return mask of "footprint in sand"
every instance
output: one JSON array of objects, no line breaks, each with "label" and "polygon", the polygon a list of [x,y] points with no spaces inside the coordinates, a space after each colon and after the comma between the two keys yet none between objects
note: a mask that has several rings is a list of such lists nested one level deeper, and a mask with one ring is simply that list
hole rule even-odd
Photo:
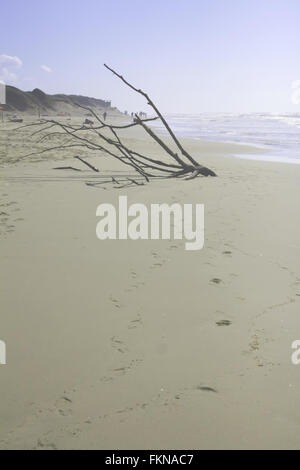
[{"label": "footprint in sand", "polygon": [[114,380],[113,377],[109,376],[103,376],[100,378],[100,382],[102,382],[106,383],[110,382]]},{"label": "footprint in sand", "polygon": [[135,367],[141,363],[142,363],[142,360],[140,359],[134,359],[127,365],[121,366],[114,369],[113,368],[113,372],[119,373],[117,374],[119,375],[123,375],[130,371],[131,369]]},{"label": "footprint in sand", "polygon": [[111,296],[110,295],[110,300],[116,308],[121,308],[121,306],[119,300]]},{"label": "footprint in sand", "polygon": [[197,388],[195,389],[202,391],[215,393],[219,393],[218,392],[215,388],[208,386],[197,386]]},{"label": "footprint in sand", "polygon": [[222,280],[219,278],[214,278],[210,280],[211,283],[218,284],[222,283]]},{"label": "footprint in sand", "polygon": [[160,267],[161,267],[166,263],[167,259],[162,259],[158,253],[154,251],[151,252],[152,257],[157,261],[155,262],[151,265],[150,269],[154,269]]},{"label": "footprint in sand", "polygon": [[124,344],[124,342],[114,336],[111,339],[111,344],[113,348],[114,349],[123,354],[129,351],[127,347]]},{"label": "footprint in sand", "polygon": [[138,314],[137,318],[133,320],[129,323],[128,329],[134,329],[143,324],[141,317],[141,316],[142,315]]},{"label": "footprint in sand", "polygon": [[128,366],[124,366],[122,367],[116,368],[112,371],[117,372],[119,372],[124,373],[131,368]]},{"label": "footprint in sand", "polygon": [[217,326],[228,326],[232,324],[232,322],[228,320],[221,320],[216,322]]},{"label": "footprint in sand", "polygon": [[[126,288],[125,291],[126,292],[131,292],[136,289],[137,289],[142,286],[146,284],[145,283],[144,281],[138,281],[134,284],[131,284],[130,287]],[[137,277],[132,276],[133,281],[134,280],[137,280]]]},{"label": "footprint in sand", "polygon": [[53,443],[49,443],[46,441],[41,440],[43,439],[38,439],[36,446],[34,449],[39,450],[43,449],[44,450],[58,450],[57,446]]},{"label": "footprint in sand", "polygon": [[161,262],[157,262],[155,263],[150,267],[152,268],[159,267],[163,266],[163,263]]},{"label": "footprint in sand", "polygon": [[249,347],[250,351],[255,351],[259,350],[259,340],[257,335],[254,335],[252,338],[251,342],[249,343]]},{"label": "footprint in sand", "polygon": [[[0,232],[1,236],[5,238],[8,233],[10,233],[14,232],[16,227],[15,226],[12,222],[12,213],[13,212],[20,210],[17,206],[18,203],[15,201],[4,201],[4,202],[0,204],[0,226],[4,227],[3,228]],[[23,220],[25,220],[21,218],[14,218],[13,222],[19,222]],[[2,197],[8,196],[7,194],[3,194]]]},{"label": "footprint in sand", "polygon": [[55,406],[57,410],[58,413],[62,416],[69,416],[73,413],[72,408],[72,400],[68,397],[66,396],[62,396],[61,398],[56,401]]}]

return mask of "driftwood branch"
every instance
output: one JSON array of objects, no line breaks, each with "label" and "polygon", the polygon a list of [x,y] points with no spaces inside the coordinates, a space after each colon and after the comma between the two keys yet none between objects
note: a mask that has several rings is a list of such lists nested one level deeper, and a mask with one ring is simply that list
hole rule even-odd
[{"label": "driftwood branch", "polygon": [[150,98],[147,93],[146,93],[140,89],[138,89],[132,85],[126,80],[125,80],[123,76],[119,74],[111,68],[105,64],[104,65],[104,66],[120,79],[128,86],[136,92],[142,95],[146,99],[148,103],[153,109],[164,125],[170,135],[183,155],[194,165],[198,165],[198,164],[188,153],[182,146],[173,132],[169,126],[167,122],[157,107]]},{"label": "driftwood branch", "polygon": [[[121,80],[128,87],[145,98],[147,102],[152,108],[156,115],[147,119],[142,119],[136,113],[133,123],[122,125],[114,125],[102,120],[94,109],[77,104],[78,107],[88,111],[98,122],[79,125],[73,125],[69,123],[64,123],[51,119],[43,119],[38,122],[21,126],[17,129],[31,126],[39,128],[30,135],[34,138],[38,135],[38,143],[62,136],[67,139],[60,145],[56,145],[27,155],[36,155],[56,150],[65,150],[78,148],[95,151],[113,158],[130,167],[136,172],[136,177],[128,176],[120,179],[113,175],[106,183],[116,184],[118,188],[122,188],[133,185],[141,185],[153,178],[180,178],[193,179],[199,176],[217,176],[212,170],[198,163],[184,148],[157,107],[147,93],[129,83],[124,77],[105,64],[106,68]],[[166,161],[146,155],[130,148],[119,135],[119,131],[136,126],[141,127],[160,147],[166,153]],[[168,132],[171,139],[177,148],[177,152],[172,149],[148,124],[159,118]],[[77,159],[94,171],[98,173],[100,171],[80,156],[76,156]],[[86,183],[90,186],[97,186],[105,183],[101,182]]]},{"label": "driftwood branch", "polygon": [[76,158],[86,165],[94,171],[97,172],[99,172],[99,169],[96,168],[92,165],[84,160],[78,156],[73,157]]}]

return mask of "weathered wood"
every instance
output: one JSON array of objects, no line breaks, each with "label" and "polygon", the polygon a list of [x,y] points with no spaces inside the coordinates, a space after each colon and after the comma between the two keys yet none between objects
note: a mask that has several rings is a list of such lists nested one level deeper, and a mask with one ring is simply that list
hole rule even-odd
[{"label": "weathered wood", "polygon": [[79,160],[94,171],[97,172],[99,172],[99,169],[96,168],[92,165],[84,160],[78,156],[73,157]]},{"label": "weathered wood", "polygon": [[68,169],[76,171],[80,171],[82,170],[71,166],[65,166],[61,167],[56,167],[52,169],[59,170],[64,170]]},{"label": "weathered wood", "polygon": [[[121,183],[120,178],[110,175],[111,183],[118,185],[113,187],[123,188],[128,186],[145,184],[139,178],[148,181],[155,178],[178,178],[193,179],[199,176],[216,176],[214,171],[200,164],[185,150],[161,113],[148,94],[129,83],[124,77],[106,65],[104,66],[130,88],[145,98],[156,114],[153,118],[143,119],[136,114],[133,123],[122,125],[114,125],[103,121],[93,109],[77,104],[77,106],[86,110],[95,118],[95,122],[88,120],[94,125],[75,125],[50,119],[43,119],[38,123],[34,123],[18,127],[20,128],[39,125],[38,129],[33,132],[32,136],[42,133],[42,137],[38,140],[38,144],[47,139],[58,138],[64,135],[67,139],[61,145],[57,145],[32,153],[26,156],[37,155],[50,151],[67,150],[81,148],[107,155],[134,169],[137,179],[129,178]],[[144,154],[130,148],[128,143],[123,141],[118,131],[139,125],[166,154],[166,159],[155,158]],[[166,141],[161,138],[153,129],[148,126],[148,122],[160,119],[176,146],[179,152],[173,150]],[[99,174],[99,169],[95,167],[79,156],[74,157]],[[70,169],[79,170],[72,167],[61,167],[55,169]],[[96,182],[89,185],[96,186]]]}]

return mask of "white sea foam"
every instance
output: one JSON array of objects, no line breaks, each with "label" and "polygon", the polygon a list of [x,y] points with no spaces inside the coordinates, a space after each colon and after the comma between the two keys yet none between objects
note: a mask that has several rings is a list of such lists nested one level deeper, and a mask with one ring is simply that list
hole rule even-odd
[{"label": "white sea foam", "polygon": [[[278,161],[289,163],[300,163],[300,113],[260,113],[246,114],[205,113],[201,114],[174,114],[166,116],[169,123],[178,136],[213,141],[231,142],[256,145],[262,147],[262,154],[252,158],[267,160]],[[162,134],[167,134],[160,121],[154,122]],[[263,149],[270,150],[264,154]]]}]

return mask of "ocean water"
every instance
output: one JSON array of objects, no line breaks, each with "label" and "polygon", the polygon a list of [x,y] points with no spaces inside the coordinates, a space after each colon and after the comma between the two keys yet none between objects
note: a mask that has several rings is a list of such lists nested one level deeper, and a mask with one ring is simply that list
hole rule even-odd
[{"label": "ocean water", "polygon": [[[243,158],[247,158],[300,164],[300,113],[287,113],[283,114],[277,113],[230,114],[219,114],[204,113],[195,115],[179,114],[166,115],[167,120],[171,127],[179,137],[186,137],[203,140],[226,142],[255,145],[261,149],[261,153],[253,155],[235,155]],[[151,124],[159,129],[156,129],[162,134],[166,133],[160,120]]]}]

